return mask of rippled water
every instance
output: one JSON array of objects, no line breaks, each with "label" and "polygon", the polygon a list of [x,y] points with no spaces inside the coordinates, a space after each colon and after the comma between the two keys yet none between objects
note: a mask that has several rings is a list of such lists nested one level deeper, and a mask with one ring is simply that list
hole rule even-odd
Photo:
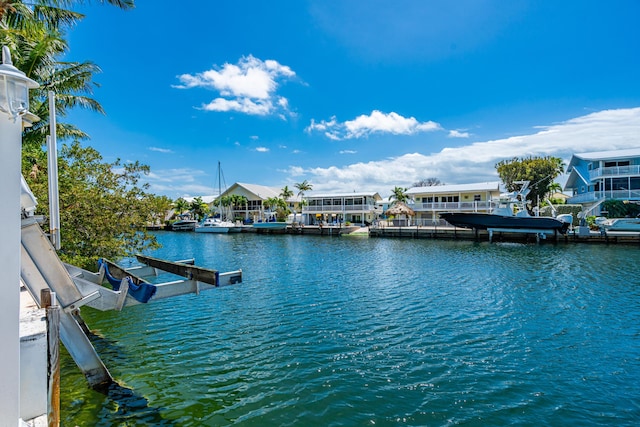
[{"label": "rippled water", "polygon": [[90,389],[68,355],[63,356],[62,403],[64,425],[136,426],[299,425],[339,426],[372,425],[636,425],[640,424],[640,247],[626,246],[489,244],[472,242],[242,234],[220,235],[157,233],[164,247],[153,254],[167,259],[196,258],[196,264],[225,271],[243,268],[243,284],[103,314],[83,307],[84,320],[102,337],[94,343],[113,375],[123,387],[105,396]]}]

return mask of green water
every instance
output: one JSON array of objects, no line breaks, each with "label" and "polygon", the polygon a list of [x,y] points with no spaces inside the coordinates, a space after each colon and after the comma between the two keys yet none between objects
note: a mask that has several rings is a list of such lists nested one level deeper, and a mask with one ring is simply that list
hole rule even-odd
[{"label": "green water", "polygon": [[488,244],[473,242],[243,234],[219,235],[159,232],[158,236],[164,247],[152,255],[168,259],[196,258],[196,264],[225,271],[243,269],[243,284],[106,313],[83,308],[83,317],[100,337],[93,343],[121,387],[105,395],[91,391],[68,355],[63,356],[62,403],[63,426],[206,426],[229,425],[255,426],[536,425],[638,425],[640,421],[640,248],[625,246]]}]

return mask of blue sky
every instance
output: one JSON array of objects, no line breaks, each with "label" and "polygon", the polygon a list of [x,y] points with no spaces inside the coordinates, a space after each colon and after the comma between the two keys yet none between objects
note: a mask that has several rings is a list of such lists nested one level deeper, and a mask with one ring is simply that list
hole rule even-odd
[{"label": "blue sky", "polygon": [[308,180],[316,192],[378,191],[385,198],[395,186],[409,187],[419,179],[437,177],[447,185],[498,180],[494,165],[500,160],[531,155],[554,155],[569,161],[571,153],[640,147],[640,3],[634,0],[590,1],[461,0],[457,1],[366,0],[196,1],[138,0],[134,10],[124,11],[95,2],[80,9],[87,17],[69,33],[70,49],[67,60],[96,62],[102,69],[94,95],[108,114],[75,111],[67,118],[92,136],[88,143],[98,149],[106,159],[138,160],[152,168],[147,180],[153,192],[171,197],[209,195],[217,192],[217,161],[221,162],[226,185],[239,182],[281,187]]}]

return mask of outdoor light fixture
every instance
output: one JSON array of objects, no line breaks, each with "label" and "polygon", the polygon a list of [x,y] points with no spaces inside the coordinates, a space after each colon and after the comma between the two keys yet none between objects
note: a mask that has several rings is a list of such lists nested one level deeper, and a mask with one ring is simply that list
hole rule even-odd
[{"label": "outdoor light fixture", "polygon": [[26,77],[26,74],[14,67],[12,63],[10,53],[8,47],[2,46],[2,63],[0,66],[0,110],[8,115],[10,120],[15,121],[17,117],[24,115],[28,111],[29,103],[29,95],[28,90],[39,87],[37,82]]}]

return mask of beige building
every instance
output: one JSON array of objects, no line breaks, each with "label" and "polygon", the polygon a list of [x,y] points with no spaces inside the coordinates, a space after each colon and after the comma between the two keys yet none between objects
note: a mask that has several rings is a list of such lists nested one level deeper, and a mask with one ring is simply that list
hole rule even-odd
[{"label": "beige building", "polygon": [[406,193],[413,201],[407,204],[415,211],[416,215],[413,222],[418,225],[440,224],[439,214],[443,212],[491,212],[491,199],[497,199],[500,194],[500,182],[495,182],[419,187],[410,188]]}]

